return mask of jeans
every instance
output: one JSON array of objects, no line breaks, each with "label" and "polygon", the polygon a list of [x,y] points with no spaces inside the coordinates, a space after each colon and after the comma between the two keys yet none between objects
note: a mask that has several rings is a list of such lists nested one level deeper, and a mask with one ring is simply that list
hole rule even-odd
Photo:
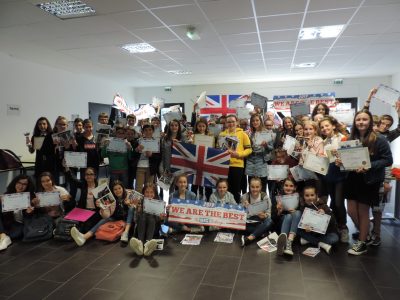
[{"label": "jeans", "polygon": [[143,212],[139,214],[138,213],[137,224],[138,239],[142,241],[143,242],[153,239],[155,231],[157,221],[157,217],[154,215],[148,214]]},{"label": "jeans", "polygon": [[127,226],[129,223],[129,226],[132,222],[134,214],[134,210],[135,211],[133,207],[129,207],[128,210],[128,212],[126,222]]},{"label": "jeans", "polygon": [[301,213],[299,210],[297,210],[291,213],[286,214],[281,218],[283,219],[281,229],[281,233],[285,233],[287,234],[292,233],[297,234],[298,226],[302,214]]},{"label": "jeans", "polygon": [[102,225],[108,222],[114,221],[114,219],[110,217],[108,218],[102,219],[88,231],[92,232],[94,234],[99,228]]},{"label": "jeans", "polygon": [[246,233],[250,235],[252,235],[256,238],[260,237],[261,236],[269,230],[273,223],[271,218],[269,217],[263,220],[258,218],[259,217],[253,217],[250,219],[254,220],[258,220],[261,222],[257,223],[247,223],[246,226]]},{"label": "jeans", "polygon": [[344,181],[334,183],[332,182],[327,182],[327,187],[331,198],[331,202],[330,206],[336,218],[338,225],[339,229],[341,229],[346,228],[347,218],[344,195]]},{"label": "jeans", "polygon": [[298,229],[298,235],[312,244],[312,245],[317,246],[319,242],[322,242],[327,244],[332,245],[338,242],[339,238],[337,234],[335,233],[327,233],[324,235],[312,232],[307,232],[303,229]]}]

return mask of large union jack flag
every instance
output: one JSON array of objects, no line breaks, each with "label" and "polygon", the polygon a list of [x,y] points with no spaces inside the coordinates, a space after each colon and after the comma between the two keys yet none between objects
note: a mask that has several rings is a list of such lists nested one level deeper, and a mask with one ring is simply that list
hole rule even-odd
[{"label": "large union jack flag", "polygon": [[171,171],[174,175],[182,174],[183,173],[188,174],[189,183],[201,186],[209,186],[214,187],[218,178],[227,178],[229,169],[230,155],[228,152],[203,146],[184,143],[174,143],[172,148]]},{"label": "large union jack flag", "polygon": [[223,115],[236,114],[236,109],[232,108],[229,108],[229,103],[235,100],[240,99],[244,99],[249,102],[250,98],[249,95],[207,95],[206,98],[206,107],[200,109],[200,115],[204,118],[208,118],[211,114],[220,116]]}]

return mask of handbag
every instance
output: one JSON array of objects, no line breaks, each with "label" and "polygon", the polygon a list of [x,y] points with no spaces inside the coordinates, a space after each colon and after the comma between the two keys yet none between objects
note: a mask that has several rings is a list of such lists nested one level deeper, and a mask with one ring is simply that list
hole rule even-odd
[{"label": "handbag", "polygon": [[99,227],[95,234],[96,238],[96,239],[108,241],[112,242],[115,241],[120,238],[125,228],[125,222],[121,220],[117,221],[107,222]]},{"label": "handbag", "polygon": [[70,234],[72,227],[76,227],[79,229],[80,222],[78,221],[73,220],[69,220],[62,218],[61,218],[56,222],[56,226],[54,230],[54,238],[58,240],[68,241],[72,241],[72,238]]},{"label": "handbag", "polygon": [[50,216],[46,215],[35,215],[31,217],[24,219],[23,239],[21,240],[24,242],[31,242],[44,241],[53,238],[53,220]]}]

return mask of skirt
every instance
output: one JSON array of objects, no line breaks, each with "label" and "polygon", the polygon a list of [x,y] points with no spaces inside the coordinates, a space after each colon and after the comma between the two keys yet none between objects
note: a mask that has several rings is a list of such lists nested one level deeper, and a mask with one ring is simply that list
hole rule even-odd
[{"label": "skirt", "polygon": [[379,202],[379,188],[381,184],[380,182],[375,183],[371,184],[366,184],[364,180],[364,175],[353,172],[350,172],[348,177],[345,182],[344,197],[349,200],[354,200],[358,202],[372,206]]}]

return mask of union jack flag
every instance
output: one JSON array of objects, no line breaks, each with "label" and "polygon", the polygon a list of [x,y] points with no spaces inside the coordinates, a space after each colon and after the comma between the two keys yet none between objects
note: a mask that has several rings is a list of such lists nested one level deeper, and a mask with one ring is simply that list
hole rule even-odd
[{"label": "union jack flag", "polygon": [[205,118],[209,118],[210,115],[219,115],[219,116],[223,115],[236,114],[236,109],[229,108],[229,103],[235,100],[240,99],[246,99],[246,101],[250,101],[249,95],[207,95],[206,98],[206,107],[200,109],[200,115]]},{"label": "union jack flag", "polygon": [[229,169],[230,155],[228,152],[200,145],[196,145],[184,143],[174,143],[172,149],[171,168],[171,172],[175,175],[184,173],[189,175],[188,178],[189,183],[201,186],[209,186],[214,187],[218,178],[227,178]]}]

